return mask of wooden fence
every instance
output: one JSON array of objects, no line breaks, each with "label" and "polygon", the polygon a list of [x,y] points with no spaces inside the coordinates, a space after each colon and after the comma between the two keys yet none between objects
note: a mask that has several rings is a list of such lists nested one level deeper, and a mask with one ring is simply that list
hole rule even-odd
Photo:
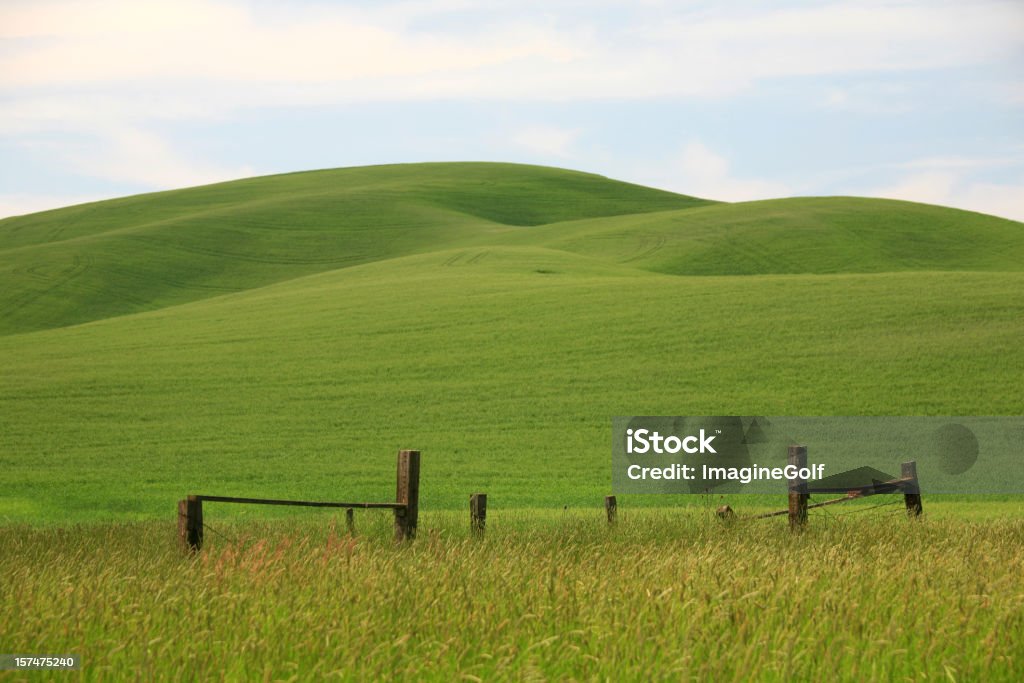
[{"label": "wooden fence", "polygon": [[[756,515],[756,519],[787,515],[791,529],[798,530],[804,527],[807,522],[808,510],[837,504],[877,494],[892,493],[903,493],[907,514],[912,517],[918,517],[923,511],[919,482],[917,474],[916,461],[909,461],[901,464],[901,474],[899,478],[883,482],[874,482],[847,491],[845,496],[813,504],[807,504],[812,493],[836,493],[835,489],[810,487],[807,481],[799,476],[789,479],[788,484],[789,505],[787,510]],[[807,447],[799,445],[789,446],[788,457],[788,464],[796,467],[798,472],[807,467]]]},{"label": "wooden fence", "polygon": [[286,500],[209,495],[190,495],[178,502],[178,532],[179,542],[184,551],[195,552],[202,549],[204,534],[204,502],[312,507],[325,508],[347,508],[346,519],[349,530],[353,528],[353,509],[391,509],[395,513],[395,540],[407,540],[415,537],[418,522],[419,496],[420,452],[415,450],[403,450],[398,453],[396,482],[396,502],[333,502]]},{"label": "wooden fence", "polygon": [[[396,541],[415,538],[418,520],[419,496],[420,451],[403,450],[398,453],[395,502],[329,502],[285,500],[207,495],[190,495],[178,502],[178,537],[183,549],[194,553],[202,548],[204,533],[204,502],[338,508],[346,508],[346,523],[350,532],[354,530],[353,509],[390,509],[394,511]],[[886,482],[876,482],[847,491],[845,496],[819,503],[809,504],[811,493],[835,493],[836,489],[814,488],[798,474],[807,467],[807,447],[798,445],[788,447],[788,464],[795,466],[798,476],[788,480],[789,505],[786,510],[749,516],[745,519],[760,519],[786,515],[792,528],[797,531],[806,525],[809,509],[824,507],[882,493],[903,493],[907,514],[915,518],[922,513],[922,502],[915,460],[901,464],[901,477]],[[470,495],[470,527],[473,537],[483,537],[486,525],[488,497],[485,492]],[[616,495],[605,496],[604,507],[607,521],[610,526],[616,525],[618,508]],[[725,520],[735,519],[736,515],[728,505],[718,509],[718,515]]]}]

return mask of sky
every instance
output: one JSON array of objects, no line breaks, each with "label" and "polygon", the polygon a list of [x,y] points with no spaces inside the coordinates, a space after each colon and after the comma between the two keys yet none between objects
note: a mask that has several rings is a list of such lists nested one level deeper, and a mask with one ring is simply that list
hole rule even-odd
[{"label": "sky", "polygon": [[521,162],[575,169],[726,202],[814,194],[889,197],[965,208],[1024,221],[1024,1],[704,2],[641,0],[404,0],[285,2],[266,0],[0,0],[0,218],[87,201],[259,175],[314,169],[389,163],[474,160]]}]

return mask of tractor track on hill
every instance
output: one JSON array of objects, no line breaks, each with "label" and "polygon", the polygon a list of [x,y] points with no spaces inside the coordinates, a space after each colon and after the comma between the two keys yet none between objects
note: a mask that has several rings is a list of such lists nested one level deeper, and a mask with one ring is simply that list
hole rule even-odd
[{"label": "tractor track on hill", "polygon": [[43,297],[73,281],[89,270],[92,262],[91,257],[84,257],[76,253],[72,257],[70,266],[60,270],[55,274],[47,273],[45,269],[45,264],[37,264],[20,269],[15,269],[14,272],[25,274],[30,278],[45,285],[41,289],[28,290],[11,300],[7,305],[0,309],[3,318],[10,313],[16,313]]},{"label": "tractor track on hill", "polygon": [[667,242],[666,236],[662,233],[644,233],[640,241],[640,250],[628,258],[621,261],[623,263],[631,263],[646,258],[655,254],[664,248]]},{"label": "tractor track on hill", "polygon": [[466,258],[470,251],[461,251],[453,255],[444,261],[442,265],[449,267],[459,265],[471,265],[476,264],[486,257],[490,254],[490,250],[485,250],[474,253]]}]

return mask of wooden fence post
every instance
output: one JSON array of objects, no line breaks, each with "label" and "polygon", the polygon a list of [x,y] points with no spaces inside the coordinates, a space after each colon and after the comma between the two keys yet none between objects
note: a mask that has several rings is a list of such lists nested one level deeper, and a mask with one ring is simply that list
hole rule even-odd
[{"label": "wooden fence post", "polygon": [[178,501],[177,507],[178,511],[177,528],[179,546],[183,551],[187,550],[187,500],[183,499]]},{"label": "wooden fence post", "polygon": [[471,531],[474,536],[482,536],[485,530],[486,523],[487,501],[487,494],[483,493],[477,493],[470,496]]},{"label": "wooden fence post", "polygon": [[616,496],[612,495],[605,496],[605,506],[608,525],[615,525],[617,518],[617,503]]},{"label": "wooden fence post", "polygon": [[[805,478],[801,477],[798,471],[795,477],[788,479],[789,491],[789,501],[788,518],[791,529],[798,530],[803,528],[807,521],[807,507],[809,495],[807,491],[807,483]],[[796,466],[799,471],[807,467],[807,447],[798,445],[790,445],[788,451],[788,466]]]},{"label": "wooden fence post", "polygon": [[923,509],[919,485],[916,468],[916,461],[909,461],[901,464],[901,478],[910,480],[902,485],[904,493],[905,507],[909,516],[916,517],[922,513]]},{"label": "wooden fence post", "polygon": [[420,451],[414,450],[401,450],[398,455],[397,472],[397,489],[396,502],[404,506],[395,510],[395,540],[407,540],[415,538],[418,519],[418,505],[420,462]]},{"label": "wooden fence post", "polygon": [[350,535],[355,535],[354,516],[354,511],[351,507],[346,510],[346,526],[347,530]]},{"label": "wooden fence post", "polygon": [[201,550],[203,542],[203,526],[202,501],[197,496],[191,495],[184,500],[178,501],[178,527],[179,543],[183,551],[194,552]]}]

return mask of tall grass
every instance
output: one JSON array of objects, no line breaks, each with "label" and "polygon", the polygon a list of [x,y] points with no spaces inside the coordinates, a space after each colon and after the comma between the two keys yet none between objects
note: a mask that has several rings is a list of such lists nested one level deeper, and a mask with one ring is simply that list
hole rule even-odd
[{"label": "tall grass", "polygon": [[170,522],[54,528],[7,527],[0,539],[0,651],[74,653],[82,656],[84,679],[246,680],[373,679],[503,680],[558,679],[593,680],[1018,680],[1024,657],[1024,580],[1019,572],[1024,520],[907,520],[901,515],[816,516],[806,533],[794,535],[779,521],[723,525],[700,511],[623,510],[618,526],[610,529],[596,515],[571,512],[502,514],[492,517],[485,539],[470,539],[462,514],[425,514],[417,541],[396,547],[387,514],[358,516],[359,533],[351,538],[332,516],[305,521],[212,525],[203,552],[186,558],[176,550]]}]

